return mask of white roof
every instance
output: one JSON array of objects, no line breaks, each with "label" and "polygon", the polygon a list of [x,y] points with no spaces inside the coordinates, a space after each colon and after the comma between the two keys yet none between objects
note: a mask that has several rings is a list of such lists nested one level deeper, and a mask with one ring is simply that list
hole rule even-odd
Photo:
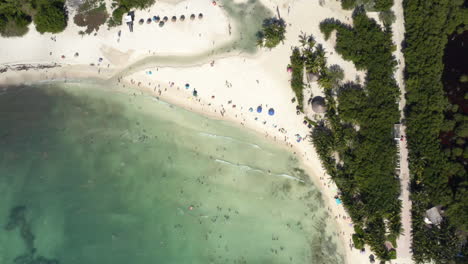
[{"label": "white roof", "polygon": [[128,22],[132,22],[132,17],[130,15],[126,15],[128,16],[124,16],[126,17],[124,18],[126,23]]}]

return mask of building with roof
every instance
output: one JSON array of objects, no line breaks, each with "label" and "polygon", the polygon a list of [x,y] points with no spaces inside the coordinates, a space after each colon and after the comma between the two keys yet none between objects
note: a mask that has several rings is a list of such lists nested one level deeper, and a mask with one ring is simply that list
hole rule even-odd
[{"label": "building with roof", "polygon": [[401,138],[401,124],[394,124],[393,133],[395,141],[396,140],[400,140]]},{"label": "building with roof", "polygon": [[438,207],[433,207],[426,211],[424,220],[426,224],[432,224],[438,226],[440,225],[443,219],[440,213],[440,211]]},{"label": "building with roof", "polygon": [[124,18],[125,23],[128,25],[130,32],[133,32],[133,26],[134,16],[134,12],[132,11],[130,12],[127,13],[127,14]]}]

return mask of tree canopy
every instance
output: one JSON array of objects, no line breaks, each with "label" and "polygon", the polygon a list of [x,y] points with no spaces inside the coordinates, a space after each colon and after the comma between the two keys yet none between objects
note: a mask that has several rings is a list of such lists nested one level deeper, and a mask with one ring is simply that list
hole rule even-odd
[{"label": "tree canopy", "polygon": [[279,19],[274,17],[263,20],[262,29],[257,33],[257,37],[258,41],[257,42],[259,46],[270,48],[270,49],[275,47],[281,42],[285,39],[286,25],[282,18]]},{"label": "tree canopy", "polygon": [[[443,58],[449,35],[455,32],[460,32],[467,29],[468,21],[467,10],[462,8],[464,0],[426,0],[423,5],[419,0],[404,0],[405,25],[406,29],[404,54],[406,63],[406,80],[407,98],[406,119],[409,154],[409,162],[412,184],[412,191],[411,198],[413,202],[412,211],[413,256],[416,263],[422,263],[433,262],[438,264],[447,263],[466,263],[468,254],[466,245],[462,246],[466,238],[468,213],[466,196],[468,198],[466,168],[458,162],[458,147],[442,150],[440,137],[441,132],[455,130],[462,134],[463,128],[457,127],[461,115],[446,114],[454,108],[449,106],[441,79],[444,67]],[[443,224],[439,228],[428,228],[423,221],[425,211],[435,205],[442,206],[445,212]],[[447,116],[455,118],[447,120]]]},{"label": "tree canopy", "polygon": [[49,32],[56,33],[63,31],[67,25],[67,13],[65,5],[65,0],[0,0],[0,35],[7,37],[21,36],[27,33],[29,25],[33,20],[39,33]]},{"label": "tree canopy", "polygon": [[65,0],[53,0],[49,1],[45,0],[40,0],[36,2],[37,6],[37,12],[34,16],[34,22],[36,26],[36,30],[41,33],[49,32],[52,33],[58,33],[62,31],[66,28],[67,24],[68,17],[65,6]]},{"label": "tree canopy", "polygon": [[2,36],[9,37],[21,36],[27,33],[28,29],[28,25],[31,23],[32,19],[31,15],[27,11],[27,7],[30,6],[30,1],[22,0],[0,0],[0,33]]},{"label": "tree canopy", "polygon": [[326,39],[336,30],[336,51],[345,59],[353,62],[358,69],[367,70],[365,84],[349,83],[342,85],[336,82],[327,81],[333,72],[331,68],[321,71],[319,82],[324,89],[328,106],[325,121],[312,131],[312,140],[325,167],[339,188],[342,200],[355,225],[356,234],[352,237],[360,248],[363,243],[367,243],[380,259],[387,260],[395,257],[395,253],[384,248],[385,241],[391,241],[395,246],[395,241],[401,231],[400,213],[401,209],[401,202],[398,198],[400,191],[399,181],[395,174],[397,149],[392,134],[393,125],[399,122],[400,116],[397,103],[399,91],[393,76],[396,63],[392,53],[395,49],[389,27],[382,29],[374,20],[369,18],[362,7],[357,7],[353,14],[353,23],[351,27],[333,19],[327,19],[320,24],[320,28]]},{"label": "tree canopy", "polygon": [[341,4],[343,9],[353,9],[358,6],[364,6],[370,11],[385,11],[390,10],[393,4],[393,0],[341,0]]}]

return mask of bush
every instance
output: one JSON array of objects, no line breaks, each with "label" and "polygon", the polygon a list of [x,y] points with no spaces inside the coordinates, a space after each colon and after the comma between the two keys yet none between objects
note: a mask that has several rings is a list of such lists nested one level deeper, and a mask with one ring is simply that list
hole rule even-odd
[{"label": "bush", "polygon": [[341,0],[341,5],[343,9],[350,10],[354,8],[359,5],[364,5],[370,9],[369,11],[383,11],[390,10],[393,4],[393,0]]},{"label": "bush", "polygon": [[456,121],[454,120],[446,119],[448,120],[444,120],[443,125],[442,123],[441,130],[442,132],[446,132],[453,131],[455,127],[456,123]]},{"label": "bush", "polygon": [[393,4],[393,0],[374,0],[375,5],[374,6],[375,9],[379,11],[389,11],[391,8]]},{"label": "bush", "polygon": [[110,27],[118,26],[122,24],[122,19],[123,15],[129,11],[126,7],[122,6],[120,6],[113,11],[111,19],[109,19],[108,24],[109,28]]},{"label": "bush", "polygon": [[89,34],[94,31],[98,31],[100,26],[106,22],[108,16],[105,5],[104,3],[96,7],[91,6],[86,10],[82,10],[75,15],[74,20],[75,24],[82,27],[86,27],[85,33]]},{"label": "bush", "polygon": [[286,30],[285,29],[286,25],[283,19],[270,18],[263,21],[262,30],[257,33],[257,39],[258,39],[257,43],[261,46],[263,46],[271,49],[277,46],[281,42],[285,39],[285,34]]},{"label": "bush", "polygon": [[14,20],[4,20],[0,19],[0,30],[0,34],[5,37],[19,37],[25,35],[28,31],[28,26],[31,22],[31,17],[30,17],[26,15],[22,15],[14,18]]},{"label": "bush", "polygon": [[350,10],[354,8],[356,5],[356,0],[341,0],[341,7],[346,10]]},{"label": "bush", "polygon": [[459,137],[468,137],[468,122],[461,122],[455,129],[455,134]]},{"label": "bush", "polygon": [[463,152],[463,149],[461,148],[453,148],[452,151],[452,158],[455,159],[462,156]]},{"label": "bush", "polygon": [[462,83],[467,83],[468,81],[468,75],[464,74],[460,77],[460,80],[458,80]]},{"label": "bush", "polygon": [[355,234],[352,235],[352,237],[353,243],[355,248],[359,250],[363,249],[365,244],[363,238],[359,235],[355,233]]},{"label": "bush", "polygon": [[24,11],[22,3],[19,1],[8,1],[0,0],[0,35],[6,37],[16,37],[24,35],[28,32],[28,25],[32,22],[31,16]]},{"label": "bush", "polygon": [[61,32],[66,28],[68,16],[65,8],[64,1],[59,0],[51,1],[50,2],[42,0],[38,5],[38,10],[34,18],[34,22],[36,26],[36,30],[41,33],[49,32],[52,33],[57,33]]},{"label": "bush", "polygon": [[381,20],[385,27],[386,26],[390,26],[395,22],[396,18],[396,17],[393,11],[389,10],[387,10],[379,13],[379,16],[380,22]]},{"label": "bush", "polygon": [[112,16],[109,20],[108,22],[108,26],[111,27],[118,26],[122,24],[122,19],[123,15],[131,10],[131,9],[136,8],[143,9],[148,7],[154,4],[155,0],[114,0],[113,6],[117,6],[117,8],[112,12]]},{"label": "bush", "polygon": [[303,107],[303,91],[304,83],[303,85],[304,71],[304,61],[301,54],[301,53],[298,47],[294,48],[293,52],[290,58],[290,63],[291,61],[290,67],[292,68],[291,87],[296,95],[299,107],[302,111]]}]

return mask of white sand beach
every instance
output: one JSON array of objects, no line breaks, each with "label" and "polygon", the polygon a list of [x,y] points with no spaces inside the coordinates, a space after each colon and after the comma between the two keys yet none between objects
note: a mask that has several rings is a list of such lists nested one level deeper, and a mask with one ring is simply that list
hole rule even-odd
[{"label": "white sand beach", "polygon": [[[0,85],[52,80],[70,80],[84,78],[111,79],[113,84],[132,88],[137,92],[150,93],[164,101],[219,119],[229,120],[257,132],[289,149],[301,159],[312,180],[321,190],[332,219],[336,221],[346,254],[346,262],[352,264],[369,263],[370,249],[363,253],[351,247],[353,230],[352,224],[342,205],[336,205],[334,198],[338,190],[323,169],[308,136],[310,129],[303,123],[305,114],[296,114],[296,104],[290,101],[294,96],[289,84],[290,74],[286,71],[292,46],[298,46],[301,32],[313,35],[318,43],[322,44],[327,53],[328,64],[338,64],[345,71],[345,80],[363,79],[365,73],[357,71],[352,63],[344,60],[334,50],[334,36],[326,42],[319,29],[319,23],[327,18],[335,18],[347,23],[351,22],[351,11],[342,11],[339,1],[331,0],[260,0],[273,14],[277,15],[277,8],[287,24],[286,42],[271,50],[263,49],[253,54],[236,50],[236,41],[240,33],[237,22],[228,15],[221,2],[214,6],[211,0],[193,0],[189,1],[160,1],[147,10],[136,11],[136,21],[157,15],[170,17],[203,13],[203,19],[169,22],[162,28],[154,24],[135,24],[133,33],[124,25],[108,30],[104,25],[96,35],[86,35],[82,37],[77,33],[81,29],[70,20],[68,27],[64,32],[56,35],[47,34],[41,35],[31,27],[27,35],[21,38],[0,39],[0,67],[11,67],[0,75]],[[45,69],[11,70],[18,64],[57,64],[62,67]],[[316,96],[322,93],[316,82],[311,84],[311,88],[306,93]],[[310,104],[305,103],[306,113],[313,118]],[[272,117],[267,113],[271,107],[276,111]],[[257,106],[262,106],[262,113],[256,113]],[[237,3],[245,3],[245,0],[233,0]],[[198,96],[192,96],[195,88]],[[395,30],[405,30],[396,26]],[[297,142],[298,135],[303,139]],[[393,263],[400,263],[397,258]]]}]

